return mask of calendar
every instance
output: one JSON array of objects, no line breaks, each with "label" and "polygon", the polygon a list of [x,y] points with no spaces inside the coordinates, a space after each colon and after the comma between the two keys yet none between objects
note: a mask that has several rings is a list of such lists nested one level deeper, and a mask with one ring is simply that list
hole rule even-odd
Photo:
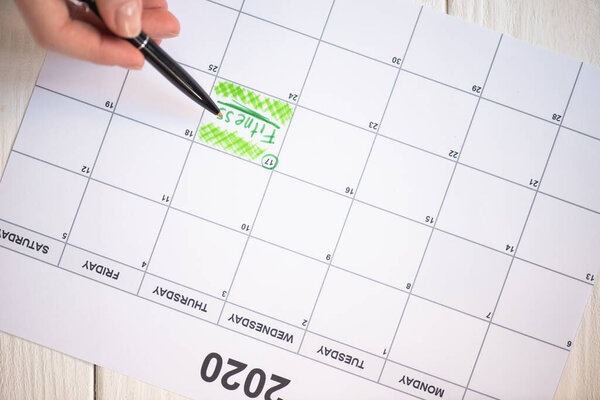
[{"label": "calendar", "polygon": [[600,70],[520,41],[404,1],[169,0],[170,9],[181,21],[182,35],[161,44],[208,92],[221,109],[222,118],[204,112],[147,64],[140,72],[89,64],[48,53],[0,185],[0,329],[7,332],[195,399],[251,399],[280,400],[325,399],[552,399],[598,273],[600,241]]}]

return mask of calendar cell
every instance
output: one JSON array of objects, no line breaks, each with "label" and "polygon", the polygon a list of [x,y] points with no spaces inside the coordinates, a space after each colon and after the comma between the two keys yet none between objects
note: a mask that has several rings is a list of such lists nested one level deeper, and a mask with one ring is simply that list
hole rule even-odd
[{"label": "calendar cell", "polygon": [[329,339],[311,332],[306,332],[299,353],[310,358],[315,360],[372,380],[377,380],[384,363],[382,358]]},{"label": "calendar cell", "polygon": [[600,212],[600,198],[597,184],[600,180],[600,141],[563,128],[558,135],[540,188],[543,192],[591,209]]},{"label": "calendar cell", "polygon": [[317,40],[299,34],[247,15],[242,14],[239,18],[219,75],[225,79],[247,86],[253,89],[259,89],[271,96],[286,100],[292,95],[298,95],[301,90],[317,45]]},{"label": "calendar cell", "polygon": [[248,243],[236,274],[228,301],[291,324],[301,328],[307,324],[324,277],[327,268],[327,264],[319,262],[252,238]]},{"label": "calendar cell", "polygon": [[398,79],[380,130],[381,134],[393,138],[453,160],[457,159],[476,107],[477,98],[456,90],[422,78],[406,72],[401,72]]},{"label": "calendar cell", "polygon": [[276,0],[246,0],[244,4],[244,12],[311,36],[315,38],[320,38],[332,4],[332,0],[313,0],[291,1],[283,2]]},{"label": "calendar cell", "polygon": [[[418,4],[388,0],[378,1],[377,5],[365,0],[358,1],[354,0],[336,0],[323,36],[324,41],[337,45],[392,65],[397,66],[401,64],[420,10]],[[381,13],[380,8],[385,8],[387,13]],[[349,31],[348,26],[353,26]]]},{"label": "calendar cell", "polygon": [[210,297],[205,294],[196,291],[159,278],[147,273],[140,288],[139,296],[195,317],[207,320],[213,323],[217,323],[223,304],[222,300]]},{"label": "calendar cell", "polygon": [[15,143],[14,149],[18,151],[67,169],[77,173],[84,174],[93,166],[110,119],[110,113],[89,106],[83,103],[53,93],[36,87],[29,104],[30,113],[25,116]]},{"label": "calendar cell", "polygon": [[600,114],[596,111],[600,109],[600,100],[598,96],[600,92],[600,68],[584,64],[582,68],[567,111],[565,115],[564,126],[571,128],[600,139]]},{"label": "calendar cell", "polygon": [[121,289],[130,293],[136,294],[143,277],[143,271],[129,267],[123,265],[80,249],[67,245],[60,263],[60,267],[107,285]]},{"label": "calendar cell", "polygon": [[385,357],[388,352],[391,341],[407,297],[405,293],[335,268],[330,268],[315,309],[314,314],[309,326],[310,331],[368,352]]},{"label": "calendar cell", "polygon": [[212,0],[216,3],[223,5],[223,6],[237,10],[241,9],[244,2],[243,0]]},{"label": "calendar cell", "polygon": [[[117,107],[117,113],[157,128],[189,139],[193,138],[203,112],[202,108],[161,75],[154,67],[146,63],[141,71],[130,71]],[[210,74],[183,67],[207,92],[211,89],[214,79]]]},{"label": "calendar cell", "polygon": [[[0,247],[12,250],[26,255],[33,258],[54,264],[58,263],[64,248],[64,243],[62,242],[10,223],[0,219]],[[7,261],[3,258],[1,258],[3,262]]]},{"label": "calendar cell", "polygon": [[243,232],[249,232],[255,217],[269,177],[269,171],[259,166],[224,153],[196,144],[191,150],[172,203],[174,207],[212,221]]},{"label": "calendar cell", "polygon": [[133,195],[91,180],[86,191],[69,240],[70,244],[124,264],[138,268],[146,268],[167,208],[160,205]]},{"label": "calendar cell", "polygon": [[329,261],[341,231],[351,200],[341,196],[279,174],[274,174],[271,180],[258,216],[253,234],[257,237],[323,261]]},{"label": "calendar cell", "polygon": [[226,303],[219,323],[220,325],[267,343],[295,352],[298,350],[301,341],[304,334],[304,330],[269,317],[235,305],[230,303]]},{"label": "calendar cell", "polygon": [[442,208],[437,226],[441,229],[458,235],[509,254],[513,254],[525,223],[535,192],[464,166],[459,165],[456,170]]},{"label": "calendar cell", "polygon": [[[169,11],[177,17],[180,23],[181,30],[178,36],[164,41],[161,45],[176,61],[199,70],[215,74],[218,70],[234,26],[238,13],[233,10],[205,0],[198,0],[191,2],[183,0],[169,0]],[[203,87],[207,91],[210,87]]]},{"label": "calendar cell", "polygon": [[335,265],[358,274],[395,287],[404,290],[410,289],[421,260],[431,232],[431,228],[416,223],[364,204],[355,201],[353,205],[336,251],[333,261]]},{"label": "calendar cell", "polygon": [[563,276],[520,260],[514,260],[506,283],[503,289],[494,318],[494,322],[507,327],[565,348],[570,348],[575,337],[577,326],[590,295],[592,287],[584,283]]},{"label": "calendar cell", "polygon": [[491,65],[500,36],[497,32],[474,25],[466,24],[461,20],[455,17],[440,13],[434,10],[424,7],[417,26],[403,67],[408,70],[475,94],[480,93]]},{"label": "calendar cell", "polygon": [[438,212],[454,166],[452,162],[379,136],[376,141],[370,157],[357,194],[357,199],[418,221],[433,224]]},{"label": "calendar cell", "polygon": [[165,204],[169,204],[178,178],[184,163],[190,143],[184,140],[122,117],[114,116],[105,139],[93,172],[93,178]]},{"label": "calendar cell", "polygon": [[[316,55],[300,101],[300,105],[353,124],[372,131],[377,131],[383,115],[389,95],[397,73],[396,69],[342,49],[321,42]],[[363,99],[370,99],[366,103]]]},{"label": "calendar cell", "polygon": [[390,358],[415,369],[449,381],[459,385],[466,385],[485,334],[487,327],[487,323],[469,316],[416,297],[411,297],[406,308],[390,353]]},{"label": "calendar cell", "polygon": [[0,188],[0,219],[20,225],[26,228],[58,240],[66,240],[83,194],[87,179],[83,177],[20,154],[12,152],[6,168]]},{"label": "calendar cell", "polygon": [[597,280],[598,266],[597,262],[600,258],[600,215],[542,194],[538,194],[518,249],[518,256],[528,261],[542,265],[573,277],[593,283]]},{"label": "calendar cell", "polygon": [[[38,78],[37,85],[42,87],[113,112],[127,74],[127,70],[114,66],[103,66],[72,58],[52,52],[48,52],[42,69]],[[97,84],[102,81],[102,85]]]},{"label": "calendar cell", "polygon": [[[563,115],[579,69],[579,63],[574,60],[557,54],[550,51],[504,35],[499,48],[485,88],[484,97],[559,124]],[[551,86],[546,82],[552,82]]]},{"label": "calendar cell", "polygon": [[568,352],[517,333],[492,325],[488,333],[470,383],[470,387],[474,390],[488,394],[495,398],[518,399],[533,399],[552,398],[567,358]]},{"label": "calendar cell", "polygon": [[[353,198],[361,174],[374,138],[370,133],[319,114],[303,109],[297,109],[280,156],[277,170],[293,176],[349,196]],[[323,163],[329,163],[332,167],[326,168],[322,167]]]},{"label": "calendar cell", "polygon": [[388,360],[381,376],[380,383],[397,389],[404,392],[413,394],[416,398],[428,400],[436,400],[441,398],[448,399],[461,399],[465,389],[449,382],[415,370]]},{"label": "calendar cell", "polygon": [[247,239],[245,235],[170,208],[147,271],[169,280],[216,297],[222,298],[226,296]]},{"label": "calendar cell", "polygon": [[423,260],[413,291],[417,295],[462,311],[480,318],[491,318],[511,261],[511,257],[445,233],[436,230],[433,234]]},{"label": "calendar cell", "polygon": [[530,187],[536,189],[539,183],[557,132],[557,126],[547,122],[490,102],[483,100],[479,105],[461,155],[460,161],[466,164]]}]

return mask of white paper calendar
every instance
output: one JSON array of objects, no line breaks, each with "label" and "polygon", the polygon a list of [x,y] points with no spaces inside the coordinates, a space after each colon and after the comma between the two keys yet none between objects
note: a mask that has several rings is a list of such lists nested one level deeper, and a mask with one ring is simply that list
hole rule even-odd
[{"label": "white paper calendar", "polygon": [[0,329],[7,332],[196,399],[547,399],[553,396],[597,275],[600,245],[600,70],[405,1],[169,0],[170,10],[181,20],[181,36],[164,42],[162,46],[208,90],[223,112],[222,119],[205,113],[148,65],[141,72],[92,65],[53,54],[47,55],[0,186]]}]

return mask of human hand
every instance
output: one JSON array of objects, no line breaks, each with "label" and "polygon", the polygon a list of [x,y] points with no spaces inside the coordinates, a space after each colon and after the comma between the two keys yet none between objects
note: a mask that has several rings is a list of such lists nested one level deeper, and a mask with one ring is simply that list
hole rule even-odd
[{"label": "human hand", "polygon": [[159,39],[177,36],[180,28],[178,20],[167,10],[167,0],[95,0],[104,23],[91,11],[86,12],[84,7],[78,7],[65,0],[15,0],[36,42],[47,49],[65,54],[69,56],[105,65],[118,65],[131,69],[139,69],[143,66],[144,56],[128,42],[117,37],[135,38],[142,29],[152,38]]}]

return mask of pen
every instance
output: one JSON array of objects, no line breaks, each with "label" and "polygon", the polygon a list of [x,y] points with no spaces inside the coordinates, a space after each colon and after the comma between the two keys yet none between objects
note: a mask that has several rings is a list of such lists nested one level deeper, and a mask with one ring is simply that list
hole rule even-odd
[{"label": "pen", "polygon": [[[172,58],[153,41],[147,34],[142,31],[136,38],[123,38],[141,51],[147,61],[152,65],[165,77],[174,85],[194,101],[207,110],[215,115],[219,115],[220,111],[218,107],[210,97],[194,79]],[[78,6],[83,6],[92,11],[101,19],[95,0],[69,0],[74,4]]]}]

